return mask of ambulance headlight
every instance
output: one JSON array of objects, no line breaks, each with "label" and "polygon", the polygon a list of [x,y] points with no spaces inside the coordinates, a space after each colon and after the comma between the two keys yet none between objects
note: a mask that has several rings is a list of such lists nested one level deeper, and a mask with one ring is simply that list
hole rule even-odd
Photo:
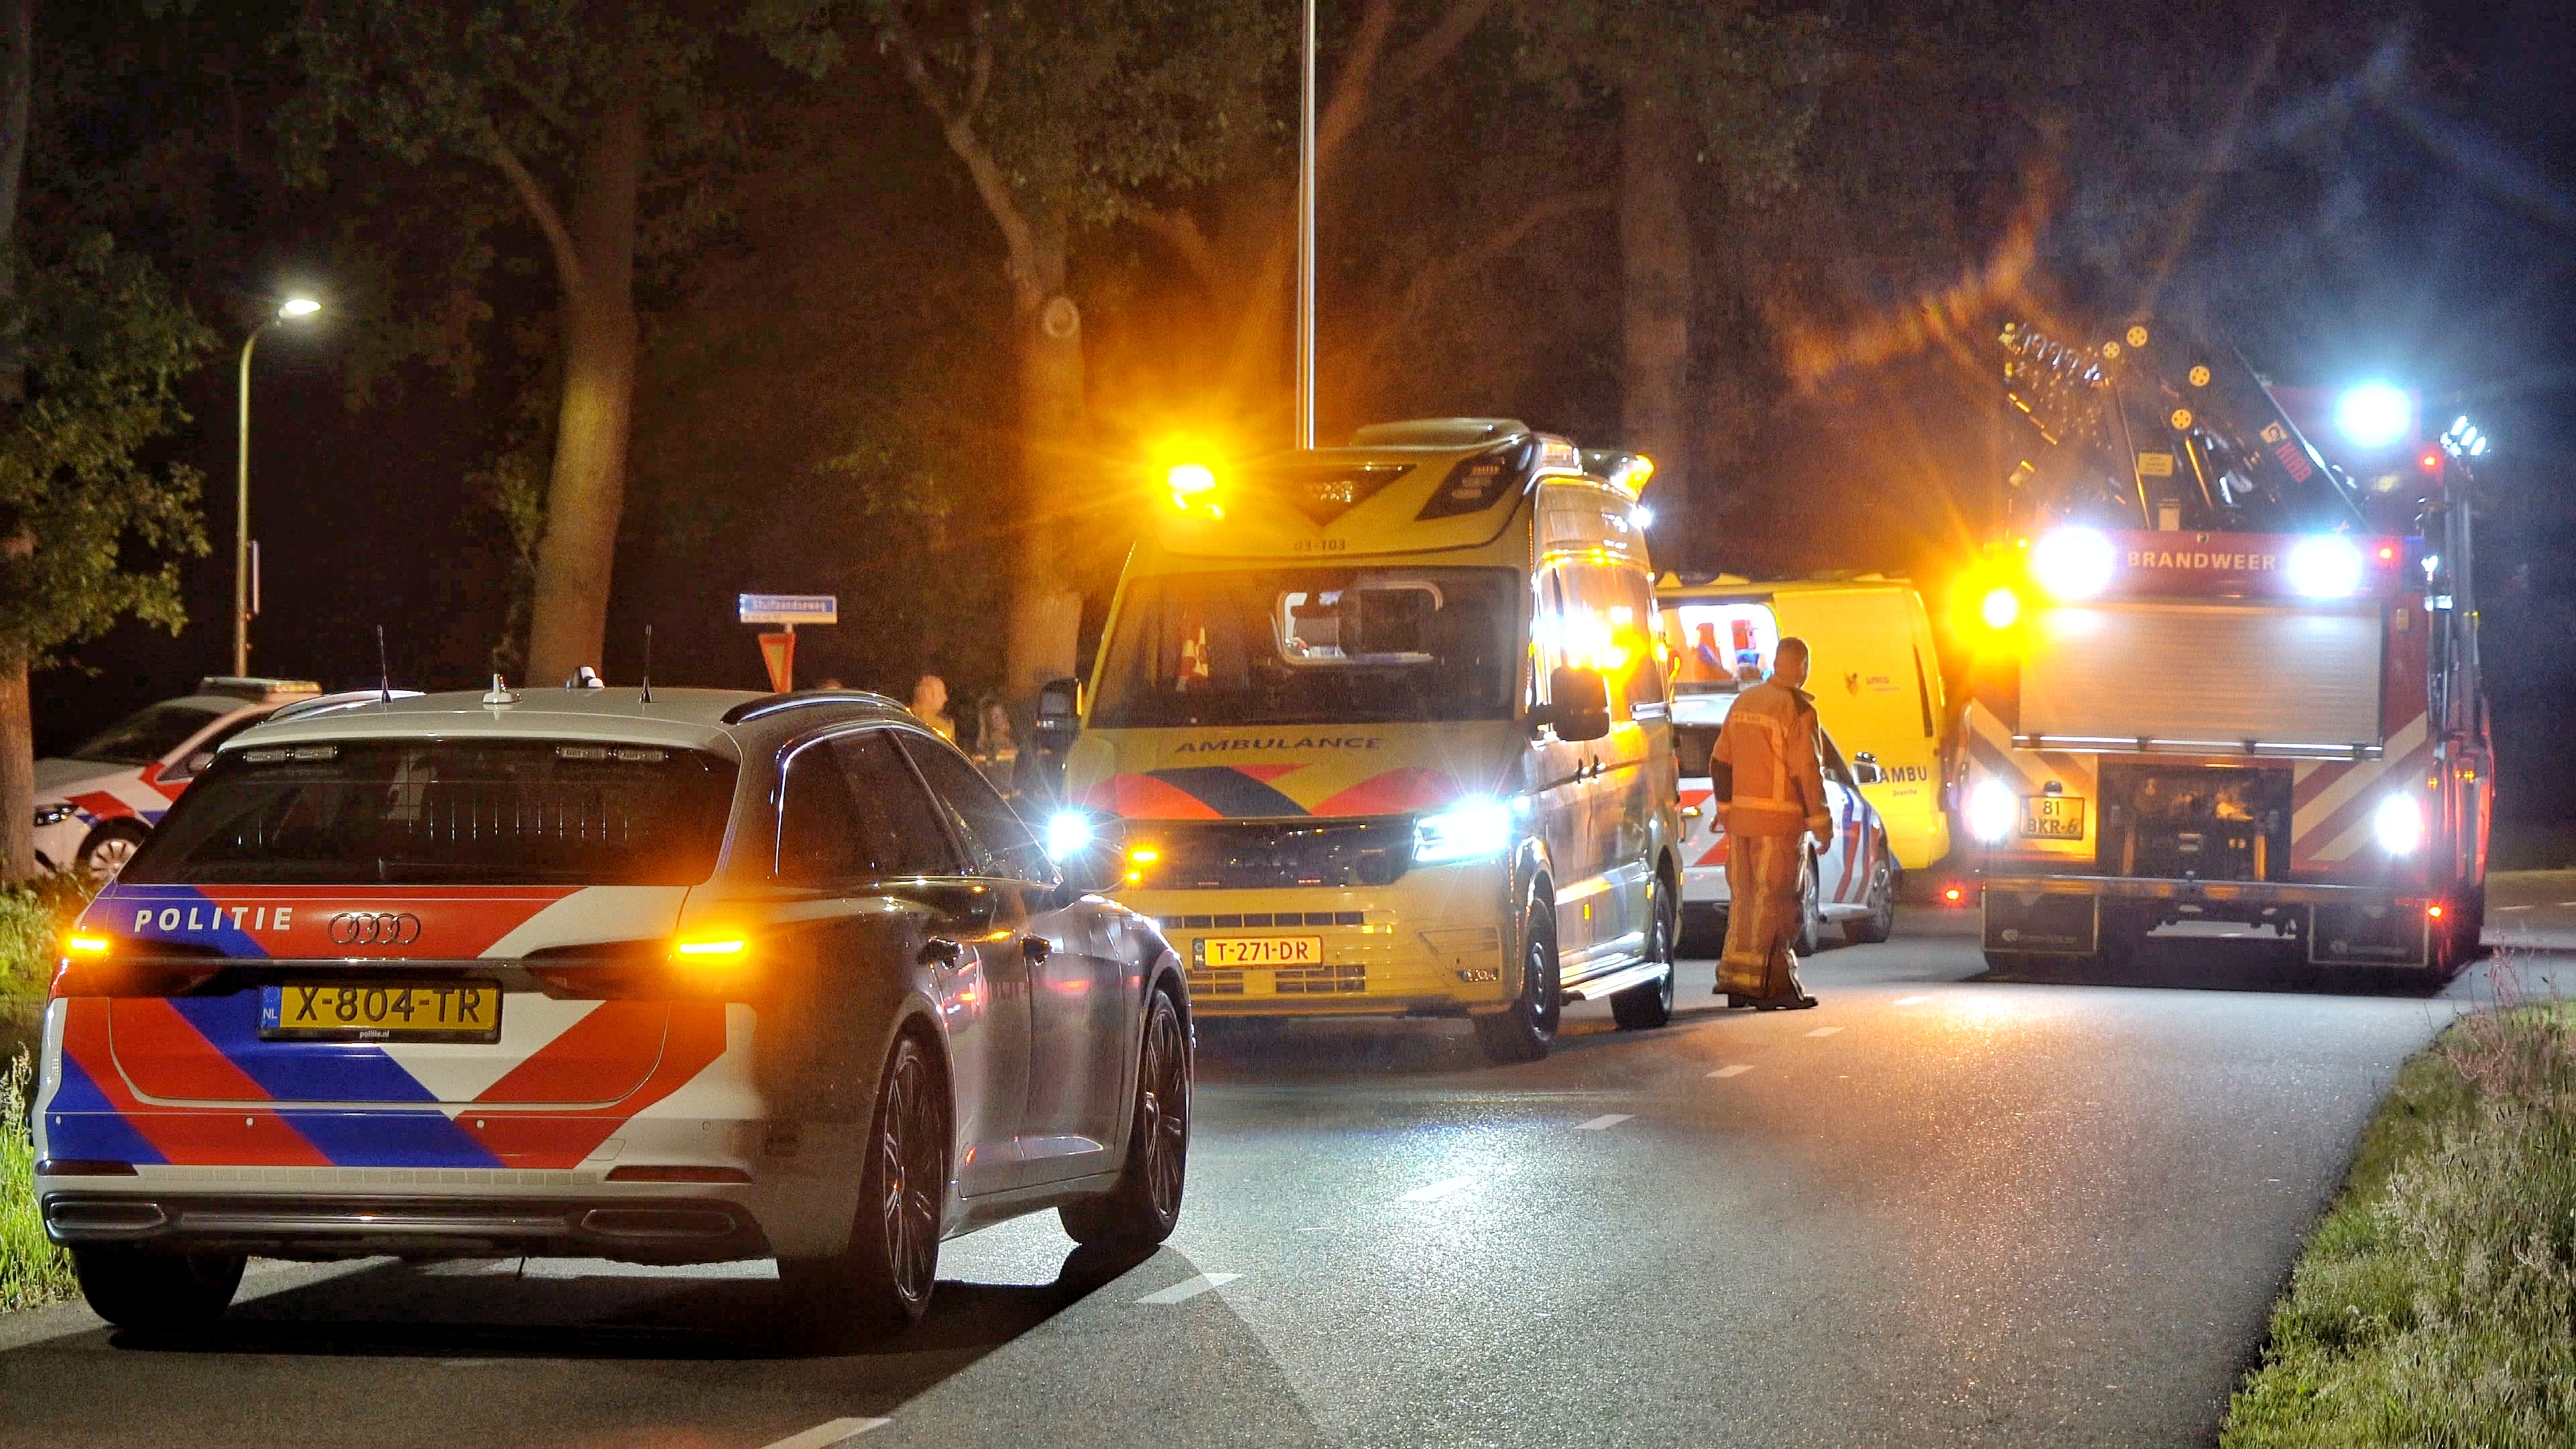
[{"label": "ambulance headlight", "polygon": [[2356,592],[2362,583],[2365,565],[2360,549],[2348,539],[2332,535],[2306,538],[2292,548],[2285,567],[2293,589],[2303,597],[2318,599],[2343,598]]},{"label": "ambulance headlight", "polygon": [[1044,828],[1044,846],[1049,857],[1058,862],[1066,861],[1082,853],[1093,845],[1098,833],[1089,815],[1079,810],[1060,810],[1049,817]]},{"label": "ambulance headlight", "polygon": [[2409,855],[2421,847],[2424,837],[2424,819],[2422,805],[2413,793],[2401,792],[2385,797],[2374,812],[2372,821],[2374,835],[2382,849],[2392,855]]},{"label": "ambulance headlight", "polygon": [[2034,578],[2050,596],[2061,599],[2086,599],[2101,593],[2110,581],[2115,557],[2114,547],[2104,534],[2089,528],[2058,529],[2036,540],[2031,550],[2029,567]]},{"label": "ambulance headlight", "polygon": [[1507,803],[1488,797],[1473,797],[1456,802],[1441,811],[1416,818],[1415,864],[1439,864],[1491,858],[1506,853],[1516,837],[1514,815]]},{"label": "ambulance headlight", "polygon": [[1965,822],[1972,837],[1984,844],[2000,843],[2009,833],[2013,825],[2018,803],[2009,788],[1999,781],[1990,778],[1979,781],[1970,792],[1966,803]]}]

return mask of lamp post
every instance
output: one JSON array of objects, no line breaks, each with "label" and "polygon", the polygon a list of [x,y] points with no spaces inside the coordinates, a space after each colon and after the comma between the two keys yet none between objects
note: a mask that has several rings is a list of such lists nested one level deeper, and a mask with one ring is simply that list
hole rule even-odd
[{"label": "lamp post", "polygon": [[254,329],[246,340],[240,356],[238,399],[237,512],[233,612],[233,675],[248,675],[248,627],[251,614],[250,582],[249,477],[250,382],[252,357],[257,339],[270,327],[317,314],[322,304],[309,297],[291,297],[281,304],[274,319]]}]

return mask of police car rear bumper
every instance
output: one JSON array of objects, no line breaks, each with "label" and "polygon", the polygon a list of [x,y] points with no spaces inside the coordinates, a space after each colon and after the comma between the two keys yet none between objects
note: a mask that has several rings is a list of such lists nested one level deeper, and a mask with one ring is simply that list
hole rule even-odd
[{"label": "police car rear bumper", "polygon": [[741,1204],[705,1195],[471,1201],[417,1197],[322,1197],[117,1194],[72,1191],[49,1194],[40,1200],[47,1236],[58,1245],[131,1244],[178,1251],[244,1252],[283,1258],[322,1260],[383,1255],[443,1257],[506,1256],[590,1256],[660,1263],[714,1262],[770,1256],[770,1244],[750,1211]]}]

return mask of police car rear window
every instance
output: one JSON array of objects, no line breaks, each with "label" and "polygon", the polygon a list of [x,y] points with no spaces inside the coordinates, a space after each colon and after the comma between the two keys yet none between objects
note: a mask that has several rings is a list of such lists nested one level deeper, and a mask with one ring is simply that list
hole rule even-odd
[{"label": "police car rear window", "polygon": [[135,883],[690,885],[708,878],[723,841],[736,774],[734,764],[698,751],[621,744],[549,741],[368,740],[229,751],[177,802],[121,877]]}]

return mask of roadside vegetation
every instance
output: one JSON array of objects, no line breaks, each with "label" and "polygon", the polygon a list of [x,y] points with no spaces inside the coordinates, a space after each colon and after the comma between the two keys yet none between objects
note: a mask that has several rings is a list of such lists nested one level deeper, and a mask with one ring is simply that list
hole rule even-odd
[{"label": "roadside vegetation", "polygon": [[2222,1436],[2223,1449],[2289,1449],[2293,1446],[2558,1446],[2576,1442],[2576,1010],[2544,1005],[2466,1016],[2406,1064],[2366,1134],[2342,1195],[2312,1236],[2273,1318],[2263,1360],[2234,1397]]},{"label": "roadside vegetation", "polygon": [[0,1312],[63,1299],[74,1291],[68,1257],[45,1239],[33,1196],[33,1152],[28,1120],[33,1074],[32,1027],[55,955],[55,940],[88,897],[74,877],[58,875],[0,888]]}]

